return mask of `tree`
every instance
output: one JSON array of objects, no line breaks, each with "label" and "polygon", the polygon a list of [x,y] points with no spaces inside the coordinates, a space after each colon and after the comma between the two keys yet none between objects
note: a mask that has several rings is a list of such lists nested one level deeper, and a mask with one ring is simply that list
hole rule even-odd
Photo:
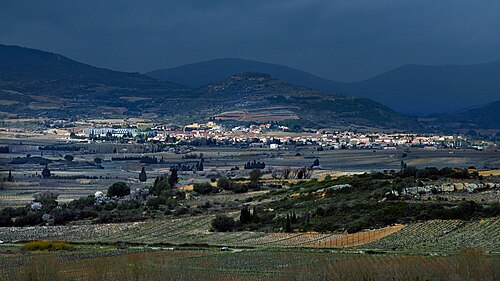
[{"label": "tree", "polygon": [[39,193],[34,196],[34,202],[38,202],[42,203],[43,209],[48,210],[50,210],[58,206],[58,202],[56,201],[59,195],[57,192],[48,191],[44,191]]},{"label": "tree", "polygon": [[175,168],[171,170],[171,173],[168,178],[168,182],[173,189],[175,186],[179,181],[178,172]]},{"label": "tree", "polygon": [[122,197],[130,194],[130,189],[125,182],[117,182],[113,184],[108,188],[107,196],[110,197],[115,197],[113,196]]},{"label": "tree", "polygon": [[320,166],[320,164],[319,159],[315,159],[311,167],[315,167]]},{"label": "tree", "polygon": [[303,179],[304,175],[304,172],[301,168],[297,173],[297,179]]},{"label": "tree", "polygon": [[255,206],[253,207],[252,216],[252,221],[254,222],[258,222],[259,220],[258,212],[257,211],[257,207]]},{"label": "tree", "polygon": [[248,208],[249,207],[245,207],[241,210],[240,215],[240,220],[241,224],[246,224],[250,222],[251,222],[252,218],[250,211]]},{"label": "tree", "polygon": [[70,162],[74,160],[74,156],[70,155],[65,155],[64,158],[66,161]]},{"label": "tree", "polygon": [[163,192],[167,190],[171,189],[171,187],[168,181],[168,176],[166,175],[162,176],[157,176],[154,182],[153,186],[150,190],[152,194],[158,196]]},{"label": "tree", "polygon": [[7,181],[12,182],[13,182],[13,178],[12,173],[10,170],[7,178]]},{"label": "tree", "polygon": [[231,188],[231,181],[226,177],[222,177],[217,180],[217,187],[218,187],[225,190],[230,190]]},{"label": "tree", "polygon": [[211,224],[214,230],[220,232],[225,232],[232,231],[234,228],[235,224],[234,219],[229,217],[225,215],[218,215],[212,220]]},{"label": "tree", "polygon": [[400,170],[403,170],[407,168],[408,167],[406,163],[402,160],[401,159],[400,166]]},{"label": "tree", "polygon": [[287,213],[287,216],[285,220],[284,231],[288,233],[288,232],[292,232],[291,221],[291,219],[289,215]]},{"label": "tree", "polygon": [[42,170],[42,174],[43,178],[49,178],[51,176],[51,172],[48,168],[48,166],[44,166],[46,167]]},{"label": "tree", "polygon": [[142,169],[139,175],[139,178],[140,182],[146,182],[147,180],[147,175],[145,169],[145,167],[142,167]]},{"label": "tree", "polygon": [[102,163],[102,159],[98,157],[96,157],[95,159],[94,157],[94,162],[98,165],[100,165]]},{"label": "tree", "polygon": [[250,173],[250,181],[254,183],[259,181],[259,180],[262,175],[262,174],[261,170],[257,169],[253,169]]}]

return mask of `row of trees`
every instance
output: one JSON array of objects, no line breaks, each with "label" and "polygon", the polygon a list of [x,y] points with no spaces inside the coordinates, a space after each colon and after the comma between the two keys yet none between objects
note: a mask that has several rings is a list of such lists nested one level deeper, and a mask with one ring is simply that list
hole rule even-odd
[{"label": "row of trees", "polygon": [[311,178],[313,172],[312,170],[305,167],[304,168],[298,169],[292,169],[286,168],[282,170],[273,172],[272,174],[272,178],[275,179],[307,179]]}]

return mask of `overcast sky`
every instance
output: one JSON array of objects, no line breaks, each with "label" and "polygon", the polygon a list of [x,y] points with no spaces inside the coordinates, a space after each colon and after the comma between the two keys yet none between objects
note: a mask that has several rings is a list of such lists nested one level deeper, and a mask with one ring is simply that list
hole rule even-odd
[{"label": "overcast sky", "polygon": [[30,47],[60,53],[78,61],[116,70],[143,72],[216,58],[230,57],[251,59],[290,66],[338,81],[348,81],[364,79],[404,64],[469,64],[500,60],[500,0],[316,0],[229,0],[225,1],[209,0],[149,0],[119,0],[115,1],[97,0],[76,1],[28,0],[0,0],[0,43]]}]

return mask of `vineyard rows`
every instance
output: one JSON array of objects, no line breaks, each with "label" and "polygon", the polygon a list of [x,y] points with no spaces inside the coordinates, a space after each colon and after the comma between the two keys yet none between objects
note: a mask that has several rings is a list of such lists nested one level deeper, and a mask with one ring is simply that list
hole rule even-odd
[{"label": "vineyard rows", "polygon": [[466,247],[480,247],[492,252],[500,252],[500,218],[492,218],[466,222],[457,220],[437,220],[412,224],[395,233],[368,244],[363,245],[363,248],[397,249],[420,250],[443,250],[456,249]]},{"label": "vineyard rows", "polygon": [[16,227],[0,228],[0,240],[6,241],[45,240],[59,240],[71,242],[108,242],[113,243],[118,241],[144,243],[171,243],[175,244],[192,243],[204,243],[212,245],[281,247],[356,247],[380,249],[423,249],[440,250],[455,249],[468,246],[483,247],[490,251],[500,251],[500,219],[495,218],[468,222],[456,220],[438,220],[411,224],[407,226],[399,225],[391,226],[379,229],[349,234],[315,233],[270,233],[246,231],[222,233],[210,231],[210,223],[213,216],[197,216],[166,220],[154,220],[143,222],[111,224],[55,226],[31,227]]}]

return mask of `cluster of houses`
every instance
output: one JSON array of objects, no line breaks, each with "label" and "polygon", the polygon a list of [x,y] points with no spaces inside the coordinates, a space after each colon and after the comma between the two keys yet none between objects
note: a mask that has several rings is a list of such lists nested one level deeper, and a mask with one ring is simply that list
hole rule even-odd
[{"label": "cluster of houses", "polygon": [[168,142],[188,142],[206,140],[210,140],[214,143],[265,147],[272,149],[279,149],[289,145],[315,145],[321,147],[327,147],[331,149],[357,148],[374,149],[396,149],[400,147],[421,147],[428,150],[443,148],[471,148],[482,149],[492,144],[487,143],[480,145],[472,143],[462,136],[450,135],[419,134],[405,133],[359,133],[344,131],[290,132],[287,127],[265,124],[244,126],[226,127],[211,121],[206,123],[195,123],[184,126],[172,126],[158,125],[143,133],[134,128],[86,128],[79,134],[85,136],[135,136],[139,134],[145,135],[149,141]]}]

